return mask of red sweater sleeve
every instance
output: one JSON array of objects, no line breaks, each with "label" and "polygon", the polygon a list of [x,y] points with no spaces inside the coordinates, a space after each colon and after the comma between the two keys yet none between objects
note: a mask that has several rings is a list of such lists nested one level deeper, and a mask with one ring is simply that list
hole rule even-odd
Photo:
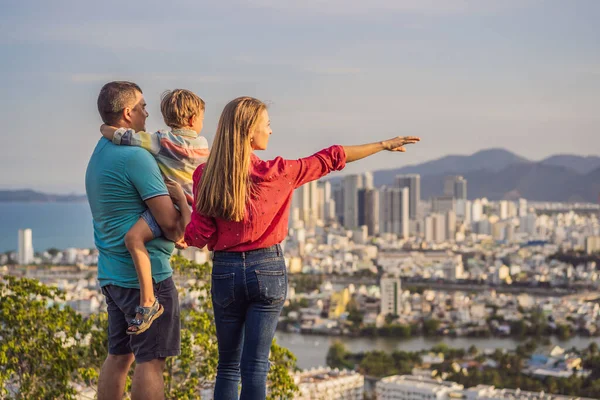
[{"label": "red sweater sleeve", "polygon": [[[197,212],[194,205],[192,208],[191,222],[186,226],[185,235],[185,240],[187,244],[198,248],[202,248],[208,244],[209,249],[213,247],[217,239],[216,230],[217,232],[216,224],[213,218],[202,215]],[[193,190],[194,198],[196,197],[198,184],[201,178],[204,164],[197,168],[193,175]]]},{"label": "red sweater sleeve", "polygon": [[284,168],[285,172],[293,181],[296,188],[301,186],[306,183],[316,180],[328,174],[333,171],[338,171],[344,169],[346,162],[346,155],[342,146],[335,145],[322,150],[311,156],[295,160],[280,160],[285,163]]}]

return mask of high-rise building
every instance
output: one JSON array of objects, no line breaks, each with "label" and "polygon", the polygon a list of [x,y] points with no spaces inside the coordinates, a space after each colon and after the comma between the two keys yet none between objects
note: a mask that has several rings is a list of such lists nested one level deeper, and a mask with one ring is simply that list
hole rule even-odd
[{"label": "high-rise building", "polygon": [[374,187],[374,180],[373,173],[371,172],[365,172],[363,175],[363,187],[367,189],[373,189]]},{"label": "high-rise building", "polygon": [[31,264],[34,260],[34,253],[32,241],[32,229],[22,229],[18,231],[18,263],[21,265],[26,265]]},{"label": "high-rise building", "polygon": [[503,200],[499,202],[499,216],[501,220],[507,219],[509,215],[508,202],[508,201]]},{"label": "high-rise building", "polygon": [[481,220],[483,216],[483,205],[480,199],[477,199],[472,202],[471,217],[472,222],[477,222]]},{"label": "high-rise building", "polygon": [[455,198],[452,196],[448,196],[444,195],[444,196],[431,197],[431,211],[435,213],[445,213],[455,209]]},{"label": "high-rise building", "polygon": [[307,228],[314,228],[319,217],[319,209],[320,201],[317,181],[310,181],[294,191],[295,203],[300,211],[300,218],[304,223]]},{"label": "high-rise building", "polygon": [[340,182],[333,188],[332,193],[333,198],[335,205],[335,216],[343,226],[344,220],[343,222],[344,216],[344,191],[342,183]]},{"label": "high-rise building", "polygon": [[410,219],[409,214],[410,201],[408,188],[392,188],[383,186],[381,189],[380,196],[380,231],[387,233],[393,233],[404,239],[409,237]]},{"label": "high-rise building", "polygon": [[518,201],[518,216],[521,217],[527,215],[527,210],[528,206],[527,201],[526,199],[520,198]]},{"label": "high-rise building", "polygon": [[471,222],[472,203],[468,200],[462,199],[457,199],[455,205],[455,212],[458,220],[462,221],[468,224]]},{"label": "high-rise building", "polygon": [[455,183],[454,188],[454,197],[458,199],[461,199],[466,200],[467,198],[467,180],[465,179],[461,176]]},{"label": "high-rise building", "polygon": [[[425,242],[433,242],[440,243],[446,241],[448,238],[448,231],[446,227],[447,222],[447,218],[445,214],[434,213],[427,216],[424,221],[425,231]],[[454,215],[454,223],[456,221]]]},{"label": "high-rise building", "polygon": [[397,175],[395,180],[396,187],[401,188],[408,188],[410,197],[409,204],[409,213],[410,219],[416,219],[418,214],[418,208],[420,200],[420,175],[416,174],[410,174],[406,175]]},{"label": "high-rise building", "polygon": [[467,181],[461,176],[447,176],[444,180],[444,196],[452,196],[456,199],[467,199]]},{"label": "high-rise building", "polygon": [[451,210],[446,213],[445,228],[446,226],[446,236],[447,240],[454,241],[456,236],[456,213],[452,210]]},{"label": "high-rise building", "polygon": [[343,178],[344,220],[343,224],[346,229],[353,229],[358,227],[358,190],[363,188],[363,180],[361,175],[348,175]]},{"label": "high-rise building", "polygon": [[399,277],[393,276],[383,276],[380,281],[381,303],[381,314],[385,316],[389,314],[394,315],[400,315],[401,309],[401,282]]},{"label": "high-rise building", "polygon": [[358,222],[359,226],[366,225],[368,230],[368,235],[374,235],[379,233],[379,218],[380,216],[379,191],[373,188],[369,189],[364,188],[359,190],[358,195],[358,201],[359,215]]}]

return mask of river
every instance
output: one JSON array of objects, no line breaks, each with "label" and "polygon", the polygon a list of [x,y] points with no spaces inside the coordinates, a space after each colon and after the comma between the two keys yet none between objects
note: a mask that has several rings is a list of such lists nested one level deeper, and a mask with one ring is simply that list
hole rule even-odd
[{"label": "river", "polygon": [[[428,349],[440,343],[444,343],[450,347],[466,349],[473,345],[480,349],[502,349],[513,350],[519,344],[524,342],[511,338],[452,338],[448,337],[438,338],[415,337],[411,339],[351,337],[339,337],[319,335],[281,332],[277,331],[276,336],[278,344],[289,349],[296,355],[298,366],[303,369],[325,365],[326,356],[329,348],[334,341],[339,340],[352,352],[380,350],[390,353],[395,350],[416,351]],[[551,342],[567,349],[574,347],[579,348],[586,348],[592,341],[600,345],[600,338],[582,337],[574,337],[564,341],[551,336]]]}]

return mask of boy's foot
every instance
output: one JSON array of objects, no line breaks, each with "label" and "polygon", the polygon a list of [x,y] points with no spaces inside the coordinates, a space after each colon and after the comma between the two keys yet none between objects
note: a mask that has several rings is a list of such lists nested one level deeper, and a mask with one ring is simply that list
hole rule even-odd
[{"label": "boy's foot", "polygon": [[147,307],[137,306],[135,311],[137,312],[136,317],[129,322],[129,326],[126,333],[130,335],[136,335],[140,334],[145,331],[151,326],[152,322],[162,315],[164,311],[163,306],[159,304],[158,299],[155,299],[153,306]]}]

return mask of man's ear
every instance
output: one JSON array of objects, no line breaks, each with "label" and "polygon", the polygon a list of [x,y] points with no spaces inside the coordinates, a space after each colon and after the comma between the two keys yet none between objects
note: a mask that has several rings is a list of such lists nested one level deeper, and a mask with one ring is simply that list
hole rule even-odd
[{"label": "man's ear", "polygon": [[189,118],[187,122],[188,122],[188,126],[192,127],[196,121],[198,117],[196,114],[195,114],[190,117]]},{"label": "man's ear", "polygon": [[132,109],[128,107],[125,107],[122,112],[122,116],[123,120],[127,122],[131,122],[132,121],[131,112],[132,114]]}]

